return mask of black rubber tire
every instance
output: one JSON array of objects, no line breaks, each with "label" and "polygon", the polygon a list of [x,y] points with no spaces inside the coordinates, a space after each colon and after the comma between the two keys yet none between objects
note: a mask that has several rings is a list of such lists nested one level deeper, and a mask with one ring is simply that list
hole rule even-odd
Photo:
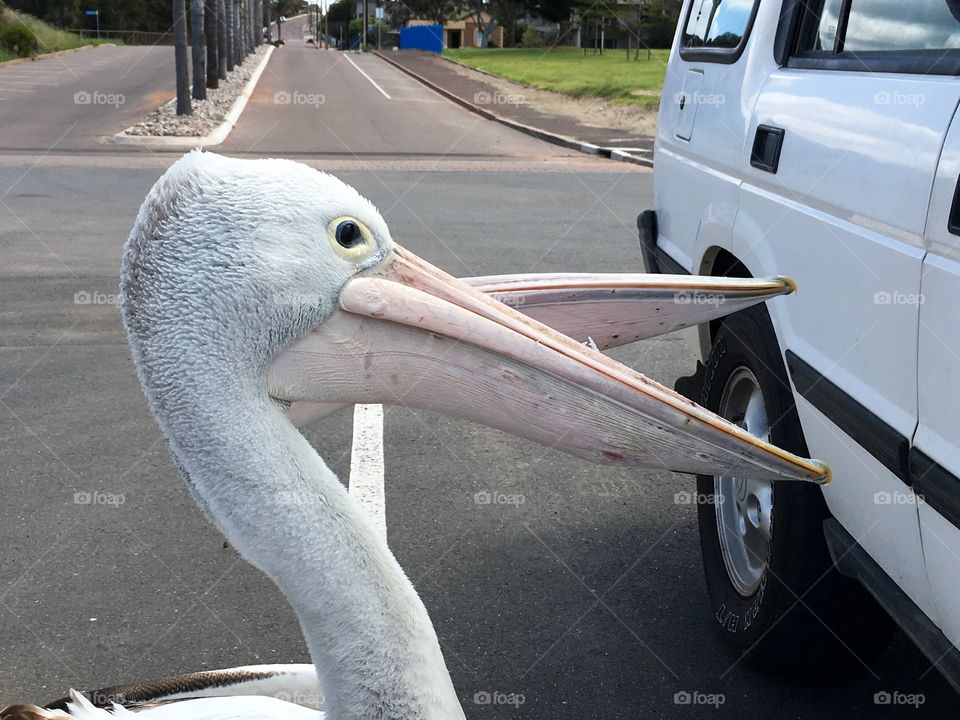
[{"label": "black rubber tire", "polygon": [[[702,555],[712,613],[723,637],[740,655],[745,654],[768,670],[814,675],[867,666],[887,648],[896,625],[860,583],[842,576],[834,569],[823,534],[823,521],[830,516],[821,489],[814,484],[784,481],[774,483],[770,554],[762,582],[754,595],[744,598],[733,586],[723,560],[713,499],[714,477],[699,476],[697,493],[708,500],[697,504]],[[719,328],[704,371],[700,403],[717,412],[727,380],[738,367],[747,366],[757,378],[771,424],[770,442],[805,457],[808,453],[780,350],[766,309],[760,306],[729,316]]]}]

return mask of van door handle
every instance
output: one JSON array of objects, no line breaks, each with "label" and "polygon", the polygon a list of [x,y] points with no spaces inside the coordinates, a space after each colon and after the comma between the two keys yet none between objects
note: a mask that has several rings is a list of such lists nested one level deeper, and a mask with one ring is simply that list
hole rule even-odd
[{"label": "van door handle", "polygon": [[785,130],[783,128],[767,125],[758,125],[751,153],[750,165],[754,167],[773,174],[777,173]]}]

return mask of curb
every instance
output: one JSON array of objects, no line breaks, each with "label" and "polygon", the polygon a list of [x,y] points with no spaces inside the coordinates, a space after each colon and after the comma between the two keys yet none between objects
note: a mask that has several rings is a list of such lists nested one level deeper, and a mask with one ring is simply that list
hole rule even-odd
[{"label": "curb", "polygon": [[150,136],[125,134],[134,126],[128,128],[103,141],[110,144],[129,146],[182,149],[191,149],[199,146],[208,147],[218,145],[224,141],[239,119],[265,68],[276,47],[271,45],[249,79],[242,92],[238,95],[224,121],[205,136]]},{"label": "curb", "polygon": [[441,87],[386,56],[382,51],[374,51],[374,55],[451,101],[476,114],[547,142],[580,152],[647,167],[653,167],[652,159],[636,157],[617,149],[598,146],[590,143],[585,143],[576,139],[542,130],[496,114],[470,102]]}]

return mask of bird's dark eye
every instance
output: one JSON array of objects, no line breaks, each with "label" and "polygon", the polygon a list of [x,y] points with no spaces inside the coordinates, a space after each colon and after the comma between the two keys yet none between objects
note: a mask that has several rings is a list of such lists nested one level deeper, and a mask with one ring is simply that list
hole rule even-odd
[{"label": "bird's dark eye", "polygon": [[355,222],[348,220],[344,220],[337,225],[335,232],[336,241],[344,248],[351,248],[362,242],[363,236],[359,227]]}]

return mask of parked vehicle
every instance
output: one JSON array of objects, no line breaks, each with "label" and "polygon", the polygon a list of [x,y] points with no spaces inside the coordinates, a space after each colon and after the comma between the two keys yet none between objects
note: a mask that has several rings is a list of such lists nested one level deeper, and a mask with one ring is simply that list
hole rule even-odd
[{"label": "parked vehicle", "polygon": [[958,0],[853,0],[686,0],[678,28],[664,85],[655,150],[655,207],[638,218],[648,270],[663,272],[743,276],[791,275],[798,283],[799,294],[695,328],[690,336],[702,362],[677,388],[780,446],[830,463],[835,481],[825,488],[702,476],[697,484],[708,501],[698,507],[702,552],[713,615],[726,638],[770,667],[864,665],[886,647],[895,620],[958,690],[960,685],[960,449],[960,119],[955,119],[960,93],[960,8]]}]

